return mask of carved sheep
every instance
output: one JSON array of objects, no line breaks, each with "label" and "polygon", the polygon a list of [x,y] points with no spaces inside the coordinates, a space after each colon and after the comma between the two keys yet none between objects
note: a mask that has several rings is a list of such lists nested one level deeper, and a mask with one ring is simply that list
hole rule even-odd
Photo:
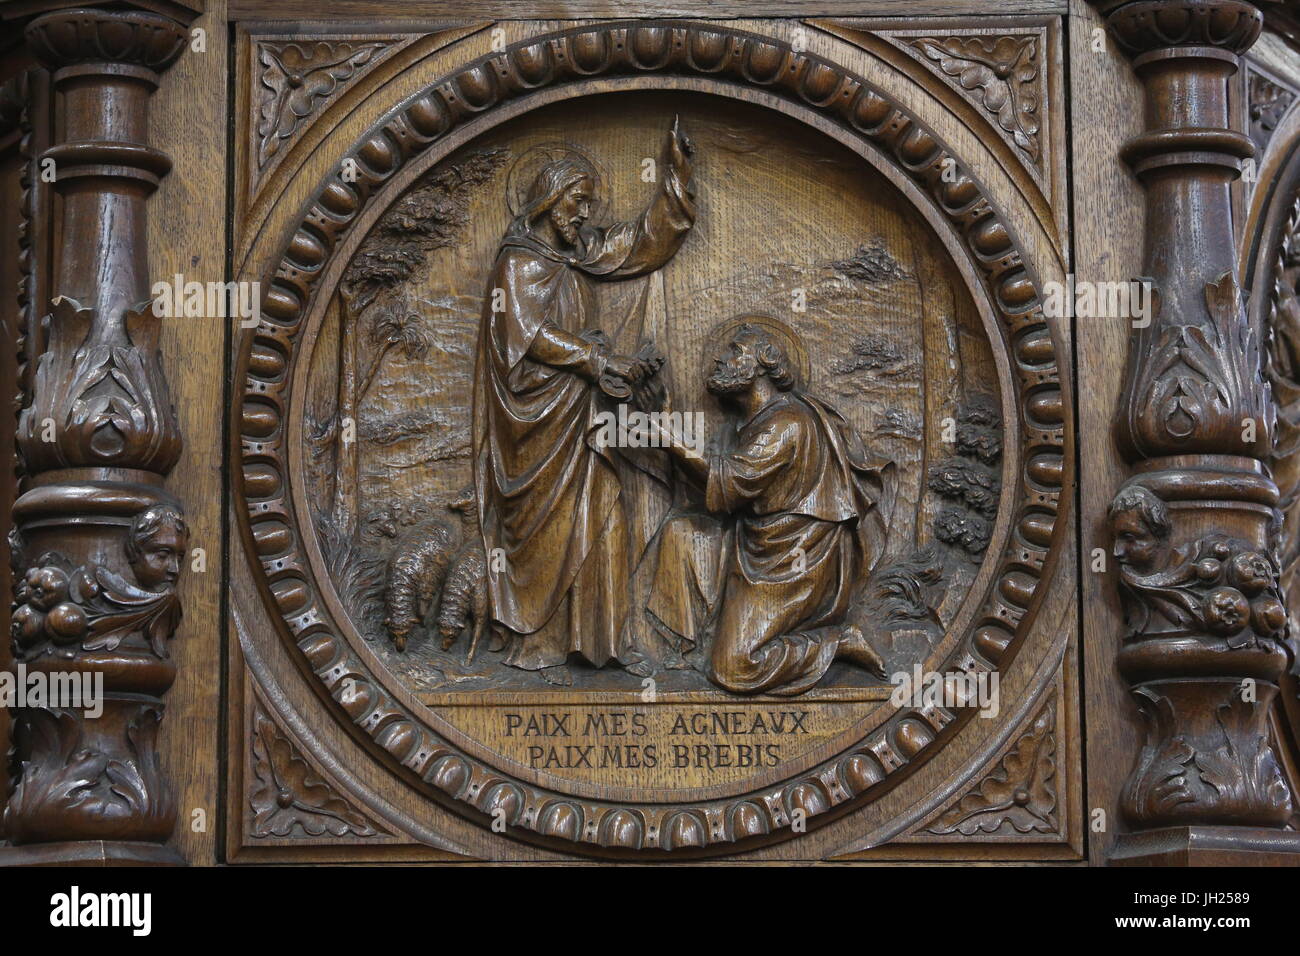
[{"label": "carved sheep", "polygon": [[473,629],[467,660],[472,662],[487,624],[488,607],[486,558],[477,519],[477,503],[471,491],[448,503],[450,508],[461,513],[465,522],[463,543],[456,555],[443,587],[437,625],[444,649],[449,648],[472,621]]},{"label": "carved sheep", "polygon": [[488,605],[485,556],[478,527],[476,499],[472,488],[464,490],[447,504],[448,508],[460,514],[462,528],[456,528],[451,521],[433,520],[422,522],[406,534],[390,562],[385,593],[386,612],[385,624],[397,650],[404,650],[410,633],[423,621],[435,621],[443,649],[448,649],[472,622],[473,630],[469,653],[471,661],[486,627]]},{"label": "carved sheep", "polygon": [[385,625],[397,649],[404,651],[410,632],[435,609],[434,600],[441,590],[460,541],[458,529],[451,522],[433,519],[414,526],[402,539],[389,564],[385,592]]}]

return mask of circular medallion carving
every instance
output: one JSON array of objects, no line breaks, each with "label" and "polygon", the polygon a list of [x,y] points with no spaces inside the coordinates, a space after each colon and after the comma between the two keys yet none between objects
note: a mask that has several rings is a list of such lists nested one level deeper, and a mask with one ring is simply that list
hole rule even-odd
[{"label": "circular medallion carving", "polygon": [[[486,118],[509,119],[550,101],[623,89],[675,89],[745,100],[784,113],[866,157],[923,215],[966,280],[965,292],[984,318],[1002,392],[996,401],[1000,444],[1001,488],[987,510],[991,541],[966,578],[969,591],[926,667],[947,675],[994,673],[1015,654],[1063,535],[1064,490],[1070,461],[1055,332],[1045,320],[1034,277],[1010,228],[983,187],[925,125],[863,79],[825,60],[764,37],[714,24],[660,23],[592,25],[526,41],[460,70],[403,102],[366,134],[314,196],[265,287],[262,321],[241,340],[238,380],[245,382],[242,413],[234,426],[242,469],[237,478],[241,523],[263,594],[317,680],[355,728],[415,785],[506,822],[509,829],[599,848],[630,850],[698,849],[790,833],[792,821],[815,819],[884,792],[939,749],[973,713],[971,707],[887,703],[877,684],[876,706],[845,726],[831,728],[792,765],[653,798],[652,788],[596,786],[491,754],[461,726],[392,676],[380,655],[357,634],[311,520],[302,449],[310,355],[345,266],[387,205],[423,171],[487,129]],[[891,266],[840,263],[849,276]]]}]

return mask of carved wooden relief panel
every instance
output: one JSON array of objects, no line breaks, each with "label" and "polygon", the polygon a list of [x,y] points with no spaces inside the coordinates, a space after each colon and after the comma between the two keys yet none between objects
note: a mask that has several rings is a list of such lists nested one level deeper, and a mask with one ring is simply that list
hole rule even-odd
[{"label": "carved wooden relief panel", "polygon": [[[0,485],[11,514],[9,639],[0,650],[0,863],[1024,862],[1082,865],[1293,865],[1300,855],[1300,29],[1291,0],[1027,0],[1022,4],[826,2],[514,4],[509,16],[483,0],[315,6],[305,0],[14,0],[0,5],[1,324],[12,346],[0,363],[16,466]],[[5,697],[27,674],[103,681],[103,709]]]},{"label": "carved wooden relief panel", "polygon": [[[920,32],[903,40],[925,68],[902,73],[871,47],[842,39],[842,24],[654,22],[458,25],[421,37],[241,35],[245,183],[240,275],[263,282],[261,321],[236,343],[235,510],[250,570],[237,576],[240,665],[249,675],[233,738],[247,740],[235,852],[263,845],[431,844],[446,852],[489,856],[776,853],[790,859],[888,854],[891,840],[958,857],[975,841],[1069,857],[1081,831],[1073,747],[1072,599],[1048,586],[1071,562],[1067,330],[1043,315],[1041,283],[1061,270],[1047,43],[1054,21],[1004,35]],[[969,93],[1025,161],[1010,172],[990,162],[966,110],[936,106],[927,90]],[[419,44],[428,58],[380,76],[384,60]],[[309,740],[284,727],[308,719]]]}]

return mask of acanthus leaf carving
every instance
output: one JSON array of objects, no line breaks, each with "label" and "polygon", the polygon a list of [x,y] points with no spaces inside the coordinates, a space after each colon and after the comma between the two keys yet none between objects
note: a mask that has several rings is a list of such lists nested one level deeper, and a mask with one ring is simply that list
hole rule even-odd
[{"label": "acanthus leaf carving", "polygon": [[256,781],[249,798],[253,816],[250,830],[257,837],[286,837],[300,833],[312,838],[326,834],[333,836],[375,837],[379,832],[369,820],[354,809],[316,774],[311,767],[299,754],[290,739],[259,709],[254,715],[252,737],[252,766]]},{"label": "acanthus leaf carving", "polygon": [[8,836],[16,843],[41,842],[53,838],[71,824],[87,832],[86,839],[119,839],[131,833],[154,839],[165,838],[173,826],[174,802],[161,773],[155,742],[162,709],[157,703],[128,703],[112,722],[89,719],[79,711],[63,708],[25,708],[16,729],[13,755],[17,784],[4,812]]},{"label": "acanthus leaf carving", "polygon": [[322,103],[337,92],[341,84],[354,78],[360,68],[372,62],[377,54],[389,45],[384,42],[353,43],[318,40],[314,42],[261,43],[258,47],[258,60],[262,68],[260,79],[262,93],[257,130],[259,168],[264,167],[307,117]]},{"label": "acanthus leaf carving", "polygon": [[1049,702],[1001,760],[996,769],[938,818],[927,830],[931,833],[941,835],[956,833],[969,836],[979,833],[995,833],[1007,824],[1021,834],[1034,832],[1053,833],[1058,832],[1055,750],[1055,703]]},{"label": "acanthus leaf carving", "polygon": [[1128,820],[1149,827],[1210,822],[1280,826],[1291,814],[1291,798],[1268,737],[1267,713],[1278,687],[1260,674],[1281,673],[1287,658],[1282,646],[1287,626],[1276,564],[1270,552],[1228,535],[1213,532],[1174,548],[1170,543],[1174,528],[1166,502],[1137,478],[1120,489],[1110,507],[1109,520],[1128,630],[1118,660],[1147,724],[1147,736],[1120,803]]},{"label": "acanthus leaf carving", "polygon": [[1039,113],[1040,42],[1036,35],[972,36],[953,35],[942,37],[917,37],[910,43],[937,65],[939,69],[973,97],[980,106],[995,117],[998,125],[1036,166],[1041,155]]},{"label": "acanthus leaf carving", "polygon": [[[1234,275],[1226,273],[1206,284],[1203,290],[1209,322],[1188,321],[1188,317],[1162,318],[1162,298],[1157,289],[1152,289],[1152,318],[1154,338],[1141,363],[1135,367],[1130,394],[1136,397],[1127,411],[1127,436],[1141,456],[1198,452],[1253,454],[1255,446],[1269,447],[1275,425],[1275,412],[1268,383],[1263,380],[1261,351],[1257,337],[1245,317],[1241,292]],[[1247,419],[1254,424],[1249,434],[1242,425]]]},{"label": "acanthus leaf carving", "polygon": [[127,311],[118,322],[111,321],[67,296],[55,298],[44,323],[89,330],[82,345],[70,354],[52,349],[40,358],[35,373],[32,402],[19,416],[17,438],[29,473],[56,467],[99,466],[134,467],[166,474],[178,459],[181,445],[178,423],[157,353],[143,351],[130,340],[128,330],[151,313],[150,302]]},{"label": "acanthus leaf carving", "polygon": [[1283,115],[1290,109],[1296,98],[1295,93],[1252,68],[1248,74],[1248,92],[1250,135],[1262,154]]},{"label": "acanthus leaf carving", "polygon": [[1154,685],[1136,687],[1134,693],[1148,726],[1148,739],[1124,788],[1122,805],[1128,819],[1167,826],[1225,814],[1244,823],[1278,826],[1290,817],[1292,804],[1290,792],[1266,733],[1261,728],[1258,703],[1244,701],[1236,688],[1231,687],[1214,710],[1213,726],[1204,734],[1190,728],[1184,701]]}]

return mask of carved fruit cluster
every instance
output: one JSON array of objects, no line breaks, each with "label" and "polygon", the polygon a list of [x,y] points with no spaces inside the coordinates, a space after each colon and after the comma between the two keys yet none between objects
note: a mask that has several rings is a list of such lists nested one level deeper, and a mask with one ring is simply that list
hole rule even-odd
[{"label": "carved fruit cluster", "polygon": [[91,582],[83,571],[76,572],[77,583],[75,587],[69,574],[57,565],[30,568],[16,589],[16,602],[18,606],[12,617],[12,629],[16,652],[22,654],[45,642],[61,647],[78,643],[87,632],[88,622],[86,612],[70,597]]},{"label": "carved fruit cluster", "polygon": [[1147,574],[1138,573],[1128,567],[1121,570],[1123,587],[1129,600],[1141,603],[1145,625],[1137,630],[1150,632],[1152,613],[1177,629],[1198,631],[1225,639],[1231,648],[1243,647],[1260,639],[1280,639],[1285,635],[1286,615],[1279,588],[1276,567],[1267,555],[1241,541],[1221,535],[1210,535],[1174,552],[1170,566]]}]

